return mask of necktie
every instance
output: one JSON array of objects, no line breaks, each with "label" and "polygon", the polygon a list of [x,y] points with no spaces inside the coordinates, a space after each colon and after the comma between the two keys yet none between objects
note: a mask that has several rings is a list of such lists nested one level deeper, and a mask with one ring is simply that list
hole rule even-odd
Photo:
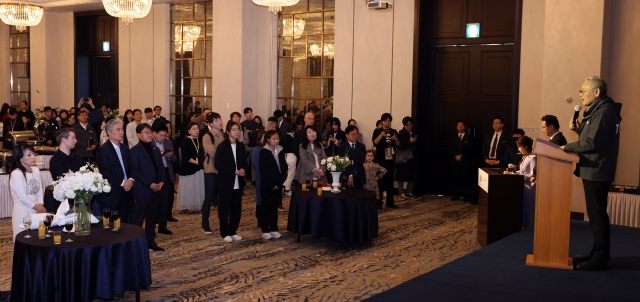
[{"label": "necktie", "polygon": [[459,134],[459,139],[462,140],[463,136],[462,134]]},{"label": "necktie", "polygon": [[114,146],[115,149],[121,165],[122,169],[123,169],[124,179],[127,180],[128,178],[126,174],[126,170],[124,166],[122,156],[121,157],[120,145],[116,146]]},{"label": "necktie", "polygon": [[355,149],[355,143],[351,143],[351,148],[353,152]]},{"label": "necktie", "polygon": [[496,152],[498,140],[498,134],[496,134],[493,141],[491,148],[489,157],[492,159],[495,159],[496,157]]}]

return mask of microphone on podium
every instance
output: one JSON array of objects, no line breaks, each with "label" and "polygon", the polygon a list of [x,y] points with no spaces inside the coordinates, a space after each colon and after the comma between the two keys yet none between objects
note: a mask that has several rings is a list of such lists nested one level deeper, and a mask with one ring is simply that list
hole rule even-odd
[{"label": "microphone on podium", "polygon": [[580,105],[576,105],[574,108],[575,112],[574,110],[573,121],[572,119],[574,126],[575,127],[577,120],[579,116],[580,110],[581,112],[581,107]]},{"label": "microphone on podium", "polygon": [[515,165],[511,164],[508,164],[508,168],[507,171],[510,172],[515,172]]}]

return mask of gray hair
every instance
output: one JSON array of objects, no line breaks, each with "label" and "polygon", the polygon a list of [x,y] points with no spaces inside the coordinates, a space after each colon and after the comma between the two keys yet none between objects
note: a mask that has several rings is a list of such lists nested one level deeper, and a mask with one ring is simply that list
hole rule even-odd
[{"label": "gray hair", "polygon": [[123,124],[123,121],[120,119],[113,119],[108,122],[107,122],[105,126],[105,130],[107,133],[107,134],[113,130],[117,123],[118,124]]},{"label": "gray hair", "polygon": [[592,76],[585,79],[585,80],[590,82],[590,88],[595,89],[599,89],[600,91],[600,95],[602,96],[607,95],[607,84],[604,80],[597,76]]}]

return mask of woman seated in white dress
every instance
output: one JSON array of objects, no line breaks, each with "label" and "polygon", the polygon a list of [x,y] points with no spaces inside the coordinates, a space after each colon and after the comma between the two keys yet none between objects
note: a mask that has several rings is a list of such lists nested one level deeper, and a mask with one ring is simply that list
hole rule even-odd
[{"label": "woman seated in white dress", "polygon": [[43,203],[43,190],[41,184],[41,179],[39,170],[34,166],[35,158],[35,152],[33,148],[26,144],[19,144],[12,151],[15,169],[11,172],[10,179],[10,190],[13,203],[12,219],[13,235],[14,243],[17,234],[25,229],[20,227],[23,223],[23,218],[31,214],[38,213],[47,213]]},{"label": "woman seated in white dress", "polygon": [[515,174],[523,175],[524,181],[523,212],[523,228],[534,227],[535,209],[535,187],[532,186],[530,180],[536,165],[536,155],[531,154],[533,144],[533,140],[525,135],[515,141],[519,151],[523,156],[519,165],[519,170]]}]

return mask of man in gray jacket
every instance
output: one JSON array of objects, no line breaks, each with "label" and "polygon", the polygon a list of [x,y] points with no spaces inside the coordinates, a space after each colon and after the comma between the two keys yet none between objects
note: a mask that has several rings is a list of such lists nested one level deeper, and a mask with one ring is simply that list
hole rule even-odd
[{"label": "man in gray jacket", "polygon": [[576,152],[579,156],[579,162],[576,167],[574,174],[583,179],[587,212],[592,230],[594,234],[594,243],[591,251],[586,255],[577,255],[574,259],[579,270],[597,270],[606,269],[610,256],[610,223],[607,211],[607,200],[609,188],[615,177],[616,168],[619,146],[620,115],[622,104],[614,102],[607,94],[607,83],[596,75],[586,79],[582,86],[580,93],[583,105],[588,107],[583,114],[583,120],[574,124],[572,119],[570,123],[570,128],[580,135],[578,141],[568,144],[561,148],[568,152]]}]

